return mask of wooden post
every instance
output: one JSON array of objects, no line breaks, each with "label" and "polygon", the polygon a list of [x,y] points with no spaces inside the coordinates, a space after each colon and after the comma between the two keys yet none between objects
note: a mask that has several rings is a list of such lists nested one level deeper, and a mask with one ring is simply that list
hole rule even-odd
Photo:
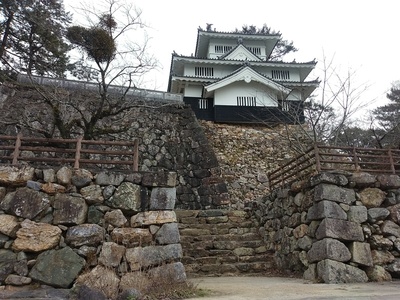
[{"label": "wooden post", "polygon": [[75,158],[74,167],[75,169],[79,169],[80,165],[79,167],[79,163],[81,150],[82,141],[83,137],[82,136],[78,138],[76,143]]},{"label": "wooden post", "polygon": [[321,164],[320,159],[319,148],[317,143],[315,143],[314,146],[314,152],[316,163],[316,170],[319,174],[321,171]]},{"label": "wooden post", "polygon": [[355,170],[357,173],[360,169],[358,162],[357,152],[356,151],[356,147],[353,147],[353,157],[355,165]]},{"label": "wooden post", "polygon": [[136,138],[134,142],[133,151],[134,149],[133,164],[133,171],[137,172],[138,170],[138,159],[139,161],[138,152],[138,139]]},{"label": "wooden post", "polygon": [[14,152],[13,156],[12,165],[17,165],[18,161],[18,159],[20,152],[21,143],[22,133],[18,133],[16,139]]},{"label": "wooden post", "polygon": [[393,174],[397,174],[396,173],[393,157],[392,152],[390,148],[389,147],[388,153],[390,164],[391,170]]}]

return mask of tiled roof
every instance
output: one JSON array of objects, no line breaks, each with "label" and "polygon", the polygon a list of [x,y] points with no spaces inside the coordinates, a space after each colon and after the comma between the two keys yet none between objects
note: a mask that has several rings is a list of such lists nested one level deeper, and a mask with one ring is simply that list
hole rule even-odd
[{"label": "tiled roof", "polygon": [[280,33],[270,34],[254,33],[256,34],[247,33],[237,32],[219,31],[214,31],[216,30],[211,31],[200,29],[198,29],[198,33],[204,32],[206,33],[210,33],[223,34],[236,35],[257,36],[279,36],[280,38],[281,34]]},{"label": "tiled roof", "polygon": [[[222,56],[218,58],[197,57],[193,56],[179,55],[175,53],[174,52],[173,56],[182,58],[198,60],[209,60],[214,62],[221,61],[241,62],[243,61],[235,60],[229,60],[221,59]],[[253,62],[260,63],[264,63],[282,65],[288,65],[292,64],[297,65],[303,65],[314,64],[314,65],[317,63],[315,59],[314,60],[306,62],[294,62],[274,61],[267,61],[263,60],[259,61],[255,61]],[[229,51],[230,53],[233,49]],[[236,48],[237,47],[233,48],[236,49]]]}]

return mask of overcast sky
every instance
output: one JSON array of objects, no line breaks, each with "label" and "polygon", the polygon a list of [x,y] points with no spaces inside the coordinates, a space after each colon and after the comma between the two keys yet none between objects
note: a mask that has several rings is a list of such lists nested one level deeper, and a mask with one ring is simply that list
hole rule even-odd
[{"label": "overcast sky", "polygon": [[[335,65],[341,68],[344,72],[350,68],[357,71],[356,79],[358,83],[368,82],[371,86],[365,97],[368,101],[374,99],[378,105],[386,99],[385,94],[393,82],[400,79],[400,23],[399,18],[400,0],[283,0],[279,1],[259,0],[244,1],[212,0],[193,1],[187,0],[137,0],[132,2],[142,10],[142,18],[151,28],[147,30],[151,40],[152,50],[161,64],[161,70],[146,77],[147,87],[165,91],[167,89],[171,55],[174,50],[179,54],[188,55],[194,54],[198,27],[206,28],[206,23],[212,23],[216,31],[231,31],[245,24],[260,27],[265,23],[271,28],[281,32],[284,39],[291,40],[299,50],[290,59],[296,58],[296,62],[309,61],[315,58],[320,62],[315,73],[307,79],[312,80],[319,76],[318,69],[323,67],[321,62],[324,53],[329,60],[334,56]],[[63,0],[68,11],[69,4],[83,2],[79,0]]]}]

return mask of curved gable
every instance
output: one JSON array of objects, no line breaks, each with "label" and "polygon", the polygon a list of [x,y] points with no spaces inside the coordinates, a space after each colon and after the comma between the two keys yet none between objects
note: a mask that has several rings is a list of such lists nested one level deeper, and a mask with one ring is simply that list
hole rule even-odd
[{"label": "curved gable", "polygon": [[240,44],[224,55],[219,58],[222,59],[229,60],[250,61],[263,61],[258,56],[254,54],[247,48],[244,45]]},{"label": "curved gable", "polygon": [[245,66],[238,71],[214,83],[205,86],[205,89],[208,93],[224,87],[233,83],[241,81],[248,83],[255,81],[260,83],[277,92],[287,95],[292,91],[281,84],[274,82],[276,81],[271,80],[257,72],[250,67],[249,66]]}]

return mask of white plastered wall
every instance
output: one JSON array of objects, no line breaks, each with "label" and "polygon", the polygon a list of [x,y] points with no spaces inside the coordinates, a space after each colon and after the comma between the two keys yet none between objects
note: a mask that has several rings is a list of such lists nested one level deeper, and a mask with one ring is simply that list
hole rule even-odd
[{"label": "white plastered wall", "polygon": [[226,86],[215,91],[214,96],[214,101],[215,105],[237,106],[237,97],[242,96],[257,97],[257,106],[262,106],[277,107],[278,105],[276,92],[269,88],[263,85],[253,81],[249,83],[243,81],[239,81]]}]

